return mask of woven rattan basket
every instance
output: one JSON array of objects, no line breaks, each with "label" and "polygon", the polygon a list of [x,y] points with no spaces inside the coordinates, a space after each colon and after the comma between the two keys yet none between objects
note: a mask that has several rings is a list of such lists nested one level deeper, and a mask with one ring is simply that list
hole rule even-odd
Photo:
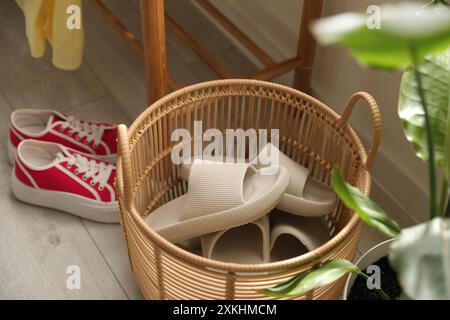
[{"label": "woven rattan basket", "polygon": [[[253,265],[228,263],[207,259],[184,250],[161,237],[143,221],[156,208],[186,192],[188,187],[179,177],[179,168],[171,163],[171,152],[176,142],[171,142],[171,131],[177,128],[192,129],[194,120],[203,120],[203,129],[216,128],[220,130],[242,128],[280,128],[280,149],[293,159],[307,167],[315,178],[329,184],[331,170],[336,166],[340,167],[347,181],[368,195],[370,191],[370,169],[379,147],[381,135],[381,122],[379,109],[373,98],[368,93],[357,93],[353,95],[341,116],[319,101],[301,92],[284,86],[266,82],[250,80],[218,80],[190,86],[170,94],[156,102],[140,115],[128,130],[124,125],[119,126],[119,156],[117,164],[117,186],[122,215],[122,220],[131,266],[138,284],[144,296],[149,299],[267,299],[256,290],[273,286],[300,272],[333,258],[353,259],[356,250],[362,222],[356,215],[340,203],[335,211],[327,216],[331,239],[316,250],[289,260],[272,263]],[[361,141],[347,122],[355,104],[361,98],[369,104],[372,114],[374,138],[370,151],[367,155]],[[345,278],[332,284],[316,290],[301,298],[314,299],[337,299],[341,295]]]}]

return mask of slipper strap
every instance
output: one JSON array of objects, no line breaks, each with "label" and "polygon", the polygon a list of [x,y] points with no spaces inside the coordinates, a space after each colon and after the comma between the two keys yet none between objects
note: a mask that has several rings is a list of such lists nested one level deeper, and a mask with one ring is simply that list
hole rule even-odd
[{"label": "slipper strap", "polygon": [[281,152],[280,163],[285,166],[289,170],[290,174],[290,181],[286,193],[296,196],[303,197],[305,186],[307,182],[309,175],[309,171],[306,167],[302,166],[282,153]]},{"label": "slipper strap", "polygon": [[303,197],[305,186],[307,182],[309,175],[309,170],[305,167],[299,164],[283,153],[277,147],[270,143],[268,143],[263,149],[258,156],[257,163],[255,166],[257,168],[261,168],[268,167],[272,166],[272,163],[266,161],[269,160],[274,159],[274,157],[278,157],[278,163],[274,165],[281,165],[285,166],[290,174],[290,181],[286,193],[296,196]]},{"label": "slipper strap", "polygon": [[243,193],[243,184],[245,176],[251,164],[247,163],[225,163],[196,159],[192,165],[189,176],[187,197],[180,220],[182,221],[199,217],[218,212],[224,211],[241,205],[245,203]]}]

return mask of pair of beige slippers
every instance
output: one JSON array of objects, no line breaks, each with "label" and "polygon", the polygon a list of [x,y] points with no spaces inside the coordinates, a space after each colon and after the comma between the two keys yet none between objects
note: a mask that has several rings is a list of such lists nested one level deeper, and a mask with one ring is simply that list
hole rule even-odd
[{"label": "pair of beige slippers", "polygon": [[336,196],[329,187],[309,177],[309,171],[277,149],[274,145],[268,144],[261,152],[255,161],[244,163],[219,162],[197,159],[192,165],[182,164],[181,177],[188,181],[188,193],[175,199],[156,209],[146,218],[146,222],[163,237],[174,243],[180,243],[194,249],[197,242],[200,246],[203,256],[222,261],[240,263],[260,263],[287,259],[317,248],[329,239],[329,232],[323,216],[333,211],[336,205]]}]

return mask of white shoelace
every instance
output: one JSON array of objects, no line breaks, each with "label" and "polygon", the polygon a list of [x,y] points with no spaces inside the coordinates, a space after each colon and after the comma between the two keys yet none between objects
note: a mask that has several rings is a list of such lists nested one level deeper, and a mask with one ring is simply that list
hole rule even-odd
[{"label": "white shoelace", "polygon": [[77,154],[70,156],[66,156],[61,153],[57,153],[57,159],[60,161],[67,161],[67,167],[70,168],[75,165],[76,166],[75,173],[78,174],[83,173],[82,179],[85,180],[92,178],[90,182],[91,186],[94,186],[98,183],[99,190],[102,191],[107,184],[110,176],[114,168],[114,165],[101,162],[97,162],[94,160],[88,160],[87,158]]},{"label": "white shoelace", "polygon": [[62,131],[69,127],[71,129],[68,134],[71,135],[75,132],[79,132],[75,139],[80,140],[84,137],[86,137],[85,143],[87,144],[93,141],[94,143],[94,148],[98,147],[102,137],[105,130],[105,126],[87,122],[83,122],[73,116],[68,116],[66,121],[63,122],[60,128]]}]

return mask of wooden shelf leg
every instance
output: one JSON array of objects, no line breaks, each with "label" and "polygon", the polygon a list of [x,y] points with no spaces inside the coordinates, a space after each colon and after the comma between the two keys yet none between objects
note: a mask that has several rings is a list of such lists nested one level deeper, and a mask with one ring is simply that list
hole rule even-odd
[{"label": "wooden shelf leg", "polygon": [[144,49],[145,71],[146,75],[148,103],[150,104],[168,93],[168,85],[167,64],[165,38],[164,11],[164,0],[141,0],[141,14]]},{"label": "wooden shelf leg", "polygon": [[310,85],[316,45],[316,41],[310,31],[310,23],[321,16],[323,4],[323,0],[304,0],[302,19],[301,24],[298,43],[297,58],[299,58],[305,63],[301,66],[296,68],[293,87],[306,93],[310,93]]}]

